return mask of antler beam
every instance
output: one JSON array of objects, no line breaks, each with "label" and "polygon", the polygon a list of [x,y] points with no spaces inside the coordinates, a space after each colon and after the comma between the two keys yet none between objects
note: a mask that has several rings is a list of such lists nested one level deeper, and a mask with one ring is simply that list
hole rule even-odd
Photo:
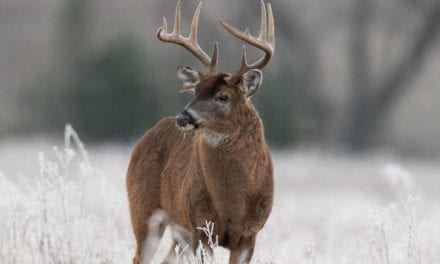
[{"label": "antler beam", "polygon": [[272,10],[270,2],[267,5],[267,10],[265,4],[263,0],[261,0],[261,25],[260,32],[258,37],[252,36],[247,28],[245,31],[241,31],[225,22],[222,20],[220,20],[221,23],[225,28],[229,32],[236,37],[249,44],[264,51],[264,56],[254,63],[249,65],[246,58],[246,50],[243,44],[242,54],[241,65],[239,72],[240,74],[248,70],[255,69],[261,69],[265,67],[269,62],[273,55],[275,47],[275,36],[274,19]]},{"label": "antler beam", "polygon": [[180,32],[181,24],[181,1],[179,0],[177,3],[174,24],[174,28],[172,33],[167,33],[167,21],[165,17],[163,19],[163,25],[158,30],[156,34],[159,40],[165,42],[174,43],[179,45],[187,49],[194,55],[207,67],[209,72],[214,71],[217,63],[218,53],[218,45],[216,42],[214,45],[213,53],[211,58],[205,53],[199,45],[197,41],[197,35],[198,25],[200,13],[202,6],[202,2],[199,3],[192,19],[189,36],[187,37],[182,36]]}]

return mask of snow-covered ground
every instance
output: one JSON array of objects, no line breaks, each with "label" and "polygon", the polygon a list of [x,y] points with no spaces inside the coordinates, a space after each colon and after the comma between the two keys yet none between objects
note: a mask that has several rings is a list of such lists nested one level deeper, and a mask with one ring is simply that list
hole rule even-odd
[{"label": "snow-covered ground", "polygon": [[[440,263],[440,162],[435,160],[427,161],[406,160],[383,154],[351,156],[314,150],[273,152],[276,178],[276,190],[274,207],[270,219],[259,235],[253,263],[325,263],[405,264]],[[86,146],[88,153],[78,147],[74,131],[67,131],[67,143],[35,140],[17,140],[0,143],[0,263],[130,263],[135,245],[129,220],[125,187],[125,173],[132,146]],[[214,263],[226,263],[227,251],[218,249]]]}]

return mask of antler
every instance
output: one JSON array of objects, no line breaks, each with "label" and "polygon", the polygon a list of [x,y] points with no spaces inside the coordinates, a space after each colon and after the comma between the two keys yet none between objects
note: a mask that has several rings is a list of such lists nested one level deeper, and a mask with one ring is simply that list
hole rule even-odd
[{"label": "antler", "polygon": [[[243,32],[221,20],[220,21],[227,31],[229,31],[231,34],[247,43],[264,51],[264,56],[254,63],[249,65],[247,62],[245,46],[243,44],[242,51],[241,66],[238,72],[240,74],[252,69],[261,69],[265,67],[269,62],[274,52],[275,42],[274,19],[270,2],[267,5],[267,10],[263,0],[261,0],[261,27],[259,36],[255,37],[250,34],[248,28]],[[268,18],[266,17],[268,12]]]},{"label": "antler", "polygon": [[202,5],[202,2],[199,3],[192,19],[189,37],[184,37],[180,34],[181,18],[181,1],[177,1],[175,17],[174,26],[172,33],[167,33],[167,21],[165,17],[163,19],[163,25],[158,30],[156,35],[161,41],[165,42],[174,43],[179,45],[187,49],[201,61],[208,68],[208,72],[213,72],[217,63],[218,59],[218,44],[219,43],[215,42],[211,58],[203,51],[197,42],[197,35],[198,23],[201,9]]}]

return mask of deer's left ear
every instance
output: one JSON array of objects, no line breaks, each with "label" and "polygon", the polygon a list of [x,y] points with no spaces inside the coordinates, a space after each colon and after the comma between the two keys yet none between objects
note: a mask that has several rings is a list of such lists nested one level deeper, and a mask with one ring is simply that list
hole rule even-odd
[{"label": "deer's left ear", "polygon": [[243,74],[239,85],[240,90],[242,91],[246,98],[248,98],[254,94],[260,85],[262,81],[263,77],[262,76],[262,72],[258,69],[253,69]]},{"label": "deer's left ear", "polygon": [[194,93],[195,87],[200,81],[200,76],[201,78],[199,71],[198,71],[187,66],[177,66],[177,76],[180,81],[182,85],[182,91],[188,91],[186,92]]}]

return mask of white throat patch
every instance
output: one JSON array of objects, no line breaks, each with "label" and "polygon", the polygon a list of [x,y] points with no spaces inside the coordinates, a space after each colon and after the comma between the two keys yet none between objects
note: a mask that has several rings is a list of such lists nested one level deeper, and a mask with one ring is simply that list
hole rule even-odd
[{"label": "white throat patch", "polygon": [[217,146],[224,142],[224,141],[227,137],[227,135],[225,134],[215,132],[211,131],[205,131],[203,135],[203,137],[206,143],[209,145],[213,146]]}]

